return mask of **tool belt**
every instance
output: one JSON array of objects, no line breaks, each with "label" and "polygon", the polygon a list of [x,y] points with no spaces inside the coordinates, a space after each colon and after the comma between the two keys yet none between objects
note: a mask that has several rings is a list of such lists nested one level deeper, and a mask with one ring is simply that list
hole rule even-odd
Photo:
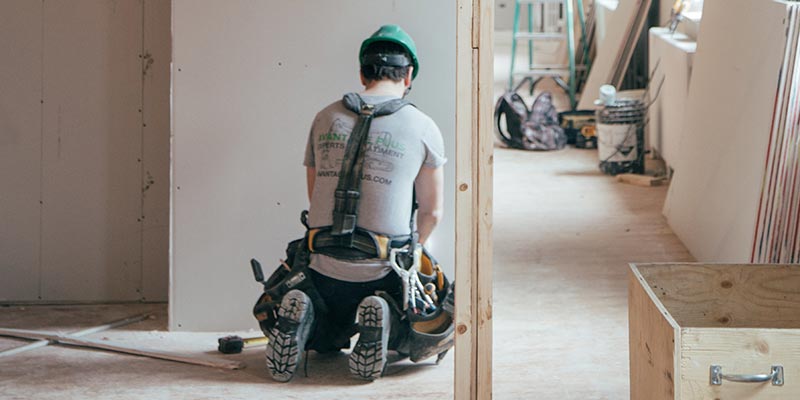
[{"label": "tool belt", "polygon": [[289,243],[286,250],[286,260],[270,276],[265,282],[263,278],[263,273],[260,263],[255,259],[251,259],[251,265],[256,280],[264,285],[264,291],[258,299],[253,309],[253,313],[265,335],[269,335],[269,330],[274,326],[278,318],[277,313],[284,295],[291,290],[296,289],[303,291],[309,296],[315,309],[322,313],[327,312],[327,307],[314,286],[308,271],[310,257],[306,237]]},{"label": "tool belt", "polygon": [[[438,355],[437,364],[454,344],[454,286],[446,277],[438,262],[423,247],[418,246],[414,252],[408,249],[392,250],[389,257],[392,267],[399,276],[403,285],[403,297],[402,304],[397,305],[403,320],[407,320],[410,329],[403,343],[398,346],[397,351],[407,355],[412,362],[418,362],[434,355]],[[399,260],[399,254],[414,253],[411,257],[411,265],[407,266]]]}]

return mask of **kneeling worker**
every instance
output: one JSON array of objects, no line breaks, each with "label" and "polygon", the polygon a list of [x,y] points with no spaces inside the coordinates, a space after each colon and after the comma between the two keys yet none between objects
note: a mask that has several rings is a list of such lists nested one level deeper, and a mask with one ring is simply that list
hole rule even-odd
[{"label": "kneeling worker", "polygon": [[[306,291],[291,290],[281,299],[277,322],[268,332],[267,367],[274,380],[287,381],[292,378],[305,351],[334,352],[350,348],[350,338],[359,332],[359,338],[349,357],[349,370],[358,378],[372,380],[381,376],[386,365],[388,349],[409,355],[408,339],[413,329],[404,313],[409,302],[406,290],[416,290],[391,263],[396,248],[414,249],[427,240],[441,218],[443,203],[443,165],[446,161],[441,132],[431,118],[404,100],[420,67],[412,38],[397,25],[385,25],[363,42],[359,53],[361,81],[365,88],[362,92],[349,94],[319,111],[312,124],[305,154],[310,209],[305,222],[309,230],[305,237],[310,253],[307,274],[324,306],[322,312]],[[420,290],[410,306],[418,314],[417,303],[434,309],[435,289],[424,294]],[[451,334],[448,345],[425,354],[442,354],[453,344]],[[413,203],[418,203],[415,229]],[[433,287],[432,283],[417,282],[420,287]],[[436,266],[440,283],[443,278],[440,267]]]}]

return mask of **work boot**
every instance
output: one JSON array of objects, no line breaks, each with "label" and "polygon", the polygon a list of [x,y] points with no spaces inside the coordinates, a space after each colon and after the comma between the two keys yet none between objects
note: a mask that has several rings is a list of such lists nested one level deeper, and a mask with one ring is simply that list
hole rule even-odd
[{"label": "work boot", "polygon": [[383,298],[376,296],[369,296],[359,304],[357,317],[360,336],[349,358],[349,367],[351,374],[358,378],[368,380],[375,380],[381,376],[386,366],[390,328],[390,309],[388,303]]},{"label": "work boot", "polygon": [[284,382],[291,380],[304,353],[306,343],[309,337],[314,318],[314,311],[312,301],[304,292],[295,289],[288,292],[283,298],[278,311],[278,319],[274,327],[270,329],[268,336],[269,340],[266,351],[266,363],[268,371],[274,380]]}]

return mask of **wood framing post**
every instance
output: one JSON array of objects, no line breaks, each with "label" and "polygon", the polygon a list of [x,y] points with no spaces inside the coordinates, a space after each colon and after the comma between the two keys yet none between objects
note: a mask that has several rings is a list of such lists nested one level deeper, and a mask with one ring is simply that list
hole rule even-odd
[{"label": "wood framing post", "polygon": [[494,0],[457,0],[456,131],[456,294],[455,399],[484,400],[492,397],[492,263],[492,221],[493,105],[493,45],[492,41]]}]

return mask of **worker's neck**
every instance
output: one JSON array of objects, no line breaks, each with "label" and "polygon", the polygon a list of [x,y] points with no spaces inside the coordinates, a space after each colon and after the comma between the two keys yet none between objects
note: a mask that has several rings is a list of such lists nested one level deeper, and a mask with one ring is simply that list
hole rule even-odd
[{"label": "worker's neck", "polygon": [[398,98],[402,98],[405,94],[406,88],[403,81],[395,82],[386,78],[385,80],[376,81],[372,81],[366,84],[365,90],[361,93],[365,95],[382,96],[390,96]]}]

